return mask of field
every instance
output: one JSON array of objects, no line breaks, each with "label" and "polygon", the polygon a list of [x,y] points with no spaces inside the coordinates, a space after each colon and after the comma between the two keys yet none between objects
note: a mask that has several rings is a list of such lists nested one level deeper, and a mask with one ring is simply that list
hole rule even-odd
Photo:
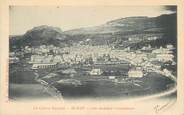
[{"label": "field", "polygon": [[51,97],[48,93],[44,92],[43,91],[43,86],[39,84],[12,84],[12,82],[9,86],[9,98],[13,100],[17,100],[32,99],[42,99]]},{"label": "field", "polygon": [[[128,78],[127,73],[130,65],[118,64],[120,65],[104,65],[82,66],[76,66],[61,68],[57,68],[54,70],[45,69],[37,71],[38,75],[42,75],[38,78],[45,81],[58,89],[61,93],[64,99],[87,98],[129,98],[142,96],[155,94],[169,89],[174,84],[173,81],[166,77],[156,73],[151,73],[141,78]],[[15,73],[10,74],[11,79],[10,80],[9,91],[9,95],[10,99],[16,100],[23,99],[42,99],[51,97],[49,93],[43,91],[43,86],[35,81],[35,76],[34,71],[27,69],[29,70],[17,70],[13,72]],[[94,68],[99,68],[105,72],[101,75],[89,75],[89,71]],[[56,81],[63,80],[67,80],[67,79],[79,81],[82,85],[75,85],[75,83],[59,83]],[[48,78],[44,78],[45,74],[54,73],[57,75],[54,77]],[[68,73],[62,74],[63,70],[74,70],[74,73]],[[114,79],[109,79],[109,76],[115,76],[118,81],[117,83]],[[54,92],[53,93],[54,96]]]}]

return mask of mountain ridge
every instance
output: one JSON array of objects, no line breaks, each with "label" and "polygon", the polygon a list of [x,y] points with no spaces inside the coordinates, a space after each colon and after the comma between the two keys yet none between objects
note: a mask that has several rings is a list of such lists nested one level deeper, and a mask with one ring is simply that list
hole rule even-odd
[{"label": "mountain ridge", "polygon": [[[44,25],[32,28],[32,29],[27,31],[24,35],[15,37],[16,36],[10,36],[10,49],[12,49],[12,46],[16,46],[18,48],[23,47],[27,45],[33,46],[46,45],[52,44],[53,45],[61,47],[67,46],[72,44],[75,42],[84,41],[88,39],[91,39],[94,45],[101,44],[105,41],[110,41],[115,38],[117,39],[124,40],[124,36],[137,34],[154,33],[165,33],[164,41],[166,41],[165,39],[170,39],[167,41],[171,42],[176,42],[176,22],[176,13],[172,13],[174,14],[167,14],[161,15],[157,17],[146,17],[144,16],[120,18],[118,19],[109,21],[104,24],[98,26],[75,29],[67,31],[63,31],[60,29],[61,28]],[[168,37],[172,37],[172,39],[170,38]]]}]

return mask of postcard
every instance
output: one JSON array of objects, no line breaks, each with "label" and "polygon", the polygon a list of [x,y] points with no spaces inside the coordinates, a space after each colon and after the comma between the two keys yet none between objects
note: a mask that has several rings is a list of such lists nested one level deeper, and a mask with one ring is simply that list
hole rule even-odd
[{"label": "postcard", "polygon": [[1,89],[0,114],[5,115],[38,115],[42,114],[49,115],[55,115],[59,114],[66,115],[120,115],[124,114],[129,115],[183,115],[184,99],[183,86],[184,88],[183,69],[183,64],[184,56],[182,52],[184,42],[183,40],[184,12],[183,3],[177,0],[165,1],[146,1],[144,0],[130,1],[111,0],[108,2],[104,0],[98,1],[81,0],[77,1],[59,1],[9,0],[3,0],[4,4],[1,4],[1,41],[1,78],[0,87]]}]

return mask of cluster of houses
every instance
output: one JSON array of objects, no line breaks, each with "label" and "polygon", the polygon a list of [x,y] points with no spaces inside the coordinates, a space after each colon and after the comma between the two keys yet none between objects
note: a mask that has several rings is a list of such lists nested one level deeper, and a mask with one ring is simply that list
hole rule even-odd
[{"label": "cluster of houses", "polygon": [[173,61],[174,55],[173,56],[173,51],[174,47],[171,45],[167,45],[167,47],[165,48],[161,47],[158,49],[153,50],[152,53],[153,54],[157,55],[155,56],[157,57],[151,60],[157,60],[162,62]]},{"label": "cluster of houses", "polygon": [[18,63],[20,60],[17,55],[20,55],[15,53],[15,52],[10,52],[9,55],[9,63],[11,64]]},{"label": "cluster of houses", "polygon": [[[152,64],[151,62],[153,61],[157,61],[164,62],[173,61],[174,56],[173,53],[174,46],[172,45],[167,45],[164,49],[163,47],[157,48],[153,48],[149,45],[148,47],[144,47],[135,51],[131,51],[127,48],[123,50],[113,49],[107,45],[96,46],[84,45],[79,45],[68,47],[61,48],[53,46],[54,45],[45,46],[47,45],[43,45],[35,48],[32,48],[27,46],[23,49],[24,53],[29,53],[31,54],[30,58],[28,62],[30,64],[32,64],[32,69],[36,69],[53,68],[60,64],[66,64],[70,65],[75,64],[99,64],[97,63],[104,64],[119,64],[122,62],[127,62],[135,66],[144,66],[147,72],[148,71],[154,69],[160,69],[161,67],[162,66]],[[143,70],[139,69],[130,69],[129,73],[128,71],[128,76],[137,77],[142,77],[143,75]],[[10,63],[16,63],[20,60],[19,59],[15,54],[16,53],[12,52],[10,54]],[[97,69],[93,69],[90,74],[93,75],[97,74],[101,74],[101,70]],[[145,52],[141,50],[151,50],[151,52]]]},{"label": "cluster of houses", "polygon": [[128,41],[131,41],[129,42],[134,41],[134,42],[137,41],[146,40],[151,41],[156,40],[162,38],[163,34],[157,33],[159,34],[141,34],[129,35],[128,37]]}]

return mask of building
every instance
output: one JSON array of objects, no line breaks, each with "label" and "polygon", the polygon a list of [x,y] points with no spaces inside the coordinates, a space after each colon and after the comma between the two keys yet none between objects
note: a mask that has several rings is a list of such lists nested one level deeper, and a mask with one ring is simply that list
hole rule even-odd
[{"label": "building", "polygon": [[31,68],[34,69],[40,69],[53,68],[57,67],[57,64],[55,63],[34,63]]},{"label": "building", "polygon": [[64,63],[64,60],[62,56],[58,55],[55,56],[51,55],[44,55],[46,56],[38,55],[32,55],[31,57],[31,61],[30,59],[29,63]]},{"label": "building", "polygon": [[116,79],[116,76],[109,76],[109,79],[112,80]]},{"label": "building", "polygon": [[90,75],[101,75],[103,73],[101,69],[93,69],[90,71]]},{"label": "building", "polygon": [[143,71],[141,70],[136,69],[132,69],[128,71],[128,77],[132,77],[139,78],[143,77]]},{"label": "building", "polygon": [[171,50],[174,49],[174,46],[170,44],[165,46],[167,47],[166,48]]},{"label": "building", "polygon": [[36,55],[32,55],[31,57],[31,61],[30,59],[29,63],[41,63],[43,59],[44,61],[45,57],[44,56]]},{"label": "building", "polygon": [[168,61],[173,61],[174,56],[171,54],[158,54],[157,56],[156,54],[156,59],[159,61],[167,62]]},{"label": "building", "polygon": [[159,38],[157,36],[154,36],[146,38],[151,41],[152,40],[157,40]]},{"label": "building", "polygon": [[53,57],[53,62],[58,63],[64,63],[64,60],[62,56],[58,55],[57,55]]},{"label": "building", "polygon": [[165,54],[163,53],[168,54],[174,53],[169,49],[160,47],[159,49],[156,49],[152,51],[152,53],[159,54]]},{"label": "building", "polygon": [[135,36],[131,37],[130,38],[129,36],[128,41],[140,41],[140,38]]},{"label": "building", "polygon": [[10,64],[17,63],[20,61],[18,57],[9,57],[9,62]]}]

